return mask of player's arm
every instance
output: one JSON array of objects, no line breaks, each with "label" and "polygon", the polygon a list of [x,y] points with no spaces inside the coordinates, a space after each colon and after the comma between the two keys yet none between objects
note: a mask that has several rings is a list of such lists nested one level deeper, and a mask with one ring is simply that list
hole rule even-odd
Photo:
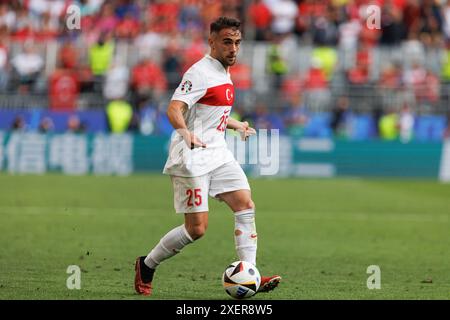
[{"label": "player's arm", "polygon": [[187,109],[188,107],[186,103],[182,101],[176,100],[171,100],[168,107],[167,111],[167,115],[169,120],[171,124],[178,133],[183,136],[188,146],[192,149],[196,147],[201,147],[206,148],[206,145],[201,141],[191,132],[187,128],[187,126],[183,116],[183,111]]},{"label": "player's arm", "polygon": [[227,128],[229,129],[233,129],[239,132],[240,132],[242,140],[246,140],[249,136],[256,134],[256,130],[255,129],[250,127],[248,122],[246,121],[242,122],[237,120],[230,117],[228,120]]}]

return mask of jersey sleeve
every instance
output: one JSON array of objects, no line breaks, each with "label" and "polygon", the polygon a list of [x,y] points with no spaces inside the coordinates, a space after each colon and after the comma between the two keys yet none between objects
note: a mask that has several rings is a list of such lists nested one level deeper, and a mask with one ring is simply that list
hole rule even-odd
[{"label": "jersey sleeve", "polygon": [[193,69],[187,71],[184,75],[182,80],[180,84],[177,88],[171,100],[177,100],[185,102],[188,106],[189,109],[199,100],[206,94],[207,89],[205,76]]}]

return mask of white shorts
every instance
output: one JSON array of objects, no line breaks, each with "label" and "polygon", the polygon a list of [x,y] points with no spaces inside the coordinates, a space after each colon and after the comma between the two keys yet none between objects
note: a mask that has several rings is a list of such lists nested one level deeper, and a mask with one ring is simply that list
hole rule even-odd
[{"label": "white shorts", "polygon": [[218,195],[227,192],[245,189],[250,191],[250,187],[246,175],[237,161],[231,161],[204,175],[196,177],[189,177],[171,176],[174,193],[174,206],[177,213],[184,213],[203,212],[208,211],[208,195],[214,198]]}]

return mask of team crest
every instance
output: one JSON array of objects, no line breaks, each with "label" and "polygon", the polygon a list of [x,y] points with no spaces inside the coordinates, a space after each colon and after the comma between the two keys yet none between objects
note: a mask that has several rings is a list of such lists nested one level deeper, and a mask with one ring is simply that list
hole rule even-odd
[{"label": "team crest", "polygon": [[189,80],[185,80],[181,85],[181,91],[185,93],[189,93],[190,92],[192,88],[192,84]]}]

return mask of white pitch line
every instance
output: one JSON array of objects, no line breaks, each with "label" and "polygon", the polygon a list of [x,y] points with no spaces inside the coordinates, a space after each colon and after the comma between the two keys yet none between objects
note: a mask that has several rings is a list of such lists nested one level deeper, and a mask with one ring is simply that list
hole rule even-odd
[{"label": "white pitch line", "polygon": [[450,221],[449,214],[435,214],[425,213],[421,214],[405,213],[384,213],[380,214],[374,213],[344,213],[340,212],[332,213],[324,213],[321,212],[317,213],[312,213],[300,214],[294,219],[309,220],[332,220],[355,221],[376,221],[393,222],[397,221],[410,222],[428,222],[447,223]]},{"label": "white pitch line", "polygon": [[136,208],[109,208],[101,207],[97,208],[91,207],[56,207],[34,206],[19,206],[15,207],[11,206],[0,206],[0,213],[26,214],[37,215],[44,213],[59,214],[73,214],[92,215],[96,214],[100,212],[104,212],[124,214],[136,214],[140,215],[149,214],[151,211],[151,209]]},{"label": "white pitch line", "polygon": [[[426,222],[447,223],[450,221],[449,214],[425,213],[421,214],[415,213],[369,213],[361,212],[357,213],[329,212],[321,212],[283,211],[283,213],[288,213],[295,218],[292,220],[328,220],[351,221],[378,221],[393,222],[397,221],[412,222]],[[106,212],[111,213],[127,215],[136,215],[143,216],[151,214],[153,208],[109,208],[101,207],[97,208],[91,207],[57,207],[35,206],[0,206],[0,214],[25,214],[38,215],[44,213],[50,214],[67,215],[79,214],[84,215],[93,215]],[[173,211],[168,212],[172,213]]]}]

